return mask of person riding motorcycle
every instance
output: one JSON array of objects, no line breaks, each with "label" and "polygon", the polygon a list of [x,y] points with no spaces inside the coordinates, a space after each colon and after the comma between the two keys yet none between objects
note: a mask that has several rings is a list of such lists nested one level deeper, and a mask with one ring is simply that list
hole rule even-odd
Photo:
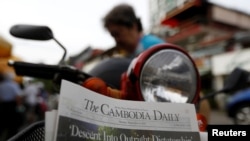
[{"label": "person riding motorcycle", "polygon": [[126,71],[132,59],[145,50],[156,44],[164,43],[164,40],[154,35],[150,34],[143,34],[143,27],[139,17],[137,17],[134,10],[132,6],[128,4],[120,4],[112,8],[103,19],[103,23],[106,30],[108,31],[115,41],[116,45],[112,57],[101,62],[89,72],[92,75],[101,78],[106,82],[119,89],[120,87],[120,78],[122,73]]},{"label": "person riding motorcycle", "polygon": [[[143,27],[140,18],[136,17],[133,7],[127,4],[119,4],[109,11],[103,19],[104,26],[110,34],[114,39],[116,44],[116,52],[114,52],[113,57],[106,59],[102,61],[92,69],[89,73],[94,76],[96,76],[100,78],[112,86],[116,88],[120,89],[121,77],[122,73],[126,72],[133,58],[134,58],[144,51],[153,46],[162,43],[166,43],[164,40],[152,34],[147,34],[143,33]],[[200,103],[199,112],[206,117],[207,121],[209,121],[210,111],[210,105],[207,100],[204,100]]]}]

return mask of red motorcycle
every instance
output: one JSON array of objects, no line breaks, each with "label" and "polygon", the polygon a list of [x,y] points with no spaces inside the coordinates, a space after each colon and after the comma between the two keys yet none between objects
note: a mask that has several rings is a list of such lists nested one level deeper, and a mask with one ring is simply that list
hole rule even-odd
[{"label": "red motorcycle", "polygon": [[[120,88],[114,87],[111,81],[105,80],[103,76],[96,73],[86,73],[73,67],[68,65],[65,63],[66,49],[54,36],[50,28],[46,26],[22,25],[16,25],[11,28],[10,33],[14,36],[19,38],[37,40],[53,40],[59,44],[59,46],[63,48],[64,52],[62,59],[59,62],[59,64],[53,65],[39,64],[16,61],[9,61],[9,65],[14,68],[17,75],[48,79],[53,81],[56,85],[60,86],[61,80],[64,79],[80,85],[101,94],[115,98],[130,100],[157,102],[189,103],[193,103],[199,107],[200,81],[200,77],[193,60],[185,50],[178,46],[167,43],[156,45],[145,51],[131,61],[124,58],[111,58],[107,61],[100,62],[99,68],[101,65],[104,74],[111,77],[115,74],[111,71],[107,71],[107,68],[116,68],[123,64],[127,70],[121,70],[115,77],[120,82]],[[22,137],[27,138],[31,133],[23,132],[12,138],[15,139],[19,139]],[[40,122],[28,129],[33,129],[39,127],[43,127],[44,123]],[[110,63],[115,62],[117,63]]]}]

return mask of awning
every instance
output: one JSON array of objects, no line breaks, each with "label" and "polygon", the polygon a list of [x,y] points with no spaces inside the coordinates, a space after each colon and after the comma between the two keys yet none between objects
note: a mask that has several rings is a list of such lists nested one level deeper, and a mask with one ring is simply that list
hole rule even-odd
[{"label": "awning", "polygon": [[179,19],[182,19],[184,17],[188,17],[189,13],[193,13],[197,11],[196,8],[200,6],[201,4],[201,0],[186,0],[182,5],[178,6],[177,5],[174,9],[167,13],[166,17],[161,21],[161,24],[164,25],[171,27],[174,27],[178,25],[179,21]]},{"label": "awning", "polygon": [[186,39],[191,36],[196,35],[202,32],[203,31],[202,29],[202,25],[197,24],[195,25],[194,25],[181,31],[174,35],[167,38],[167,42],[171,43],[175,43],[184,39]]},{"label": "awning", "polygon": [[226,41],[232,38],[234,34],[234,32],[229,30],[225,31],[226,30],[222,30],[216,27],[203,25],[201,24],[195,24],[191,26],[185,29],[184,29],[176,34],[167,38],[167,42],[176,44],[184,47],[185,48],[187,46],[192,46],[192,48],[196,50],[211,46],[211,45],[218,44],[218,43]]}]

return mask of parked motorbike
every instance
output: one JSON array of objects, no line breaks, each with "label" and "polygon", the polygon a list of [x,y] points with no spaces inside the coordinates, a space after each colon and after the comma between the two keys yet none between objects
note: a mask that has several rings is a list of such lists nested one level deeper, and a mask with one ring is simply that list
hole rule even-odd
[{"label": "parked motorbike", "polygon": [[249,90],[250,84],[250,73],[242,68],[236,67],[229,75],[225,80],[224,85],[221,89],[209,94],[208,94],[200,99],[201,101],[205,99],[212,98],[217,95],[222,93],[226,94],[230,97],[228,101],[226,103],[226,112],[227,116],[231,118],[233,120],[234,124],[243,125],[250,124],[250,88]]},{"label": "parked motorbike", "polygon": [[248,88],[243,90],[242,90],[236,93],[231,97],[229,99],[226,105],[227,115],[233,120],[234,124],[241,125],[249,125],[250,123],[250,89]]},{"label": "parked motorbike", "polygon": [[236,91],[235,91],[229,96],[229,100],[226,103],[226,110],[228,117],[229,117],[233,120],[234,124],[241,125],[249,125],[250,123],[250,74],[249,72],[245,70],[240,68],[236,68],[235,71],[239,71],[238,74],[240,78],[239,79],[238,85],[241,85],[241,88]]}]

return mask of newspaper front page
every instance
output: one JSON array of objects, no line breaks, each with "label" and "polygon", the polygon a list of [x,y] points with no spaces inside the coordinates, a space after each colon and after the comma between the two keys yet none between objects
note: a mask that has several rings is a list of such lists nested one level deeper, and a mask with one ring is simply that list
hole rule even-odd
[{"label": "newspaper front page", "polygon": [[84,141],[82,140],[91,141],[200,141],[200,137],[194,104],[163,103],[136,101],[120,100],[101,95],[76,84],[63,80],[61,87],[57,119],[56,128],[55,141]]}]

